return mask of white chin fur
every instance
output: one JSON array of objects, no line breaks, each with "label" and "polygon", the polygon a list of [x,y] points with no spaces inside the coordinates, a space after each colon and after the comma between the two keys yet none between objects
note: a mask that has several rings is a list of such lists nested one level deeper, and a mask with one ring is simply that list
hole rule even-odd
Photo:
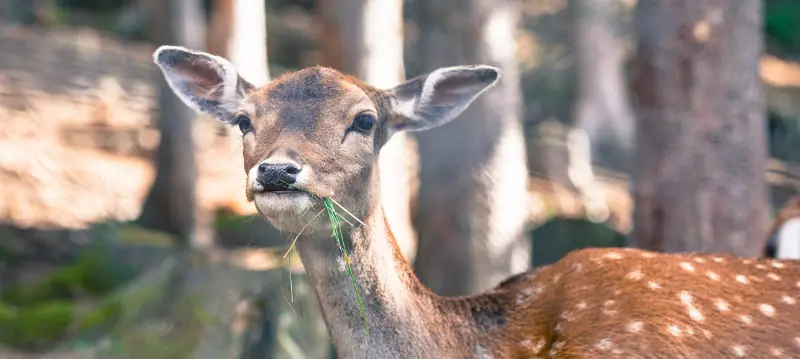
[{"label": "white chin fur", "polygon": [[293,192],[277,194],[273,193],[266,193],[262,192],[255,195],[254,200],[256,206],[262,214],[269,217],[286,216],[297,216],[306,212],[313,204],[313,200],[309,194],[301,192]]}]

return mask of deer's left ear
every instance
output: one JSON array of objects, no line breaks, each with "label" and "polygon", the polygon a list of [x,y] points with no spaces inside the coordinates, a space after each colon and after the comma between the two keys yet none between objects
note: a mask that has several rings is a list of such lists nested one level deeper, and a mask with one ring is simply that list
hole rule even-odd
[{"label": "deer's left ear", "polygon": [[392,131],[421,131],[442,125],[452,120],[462,113],[480,94],[494,85],[501,76],[501,70],[492,66],[482,65],[460,66],[440,68],[428,74],[411,79],[387,91],[392,99],[392,116],[390,116],[389,125]]}]

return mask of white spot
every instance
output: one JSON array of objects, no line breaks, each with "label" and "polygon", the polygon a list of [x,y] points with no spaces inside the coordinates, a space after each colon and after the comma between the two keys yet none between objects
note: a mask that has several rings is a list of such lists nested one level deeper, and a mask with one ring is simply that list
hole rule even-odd
[{"label": "white spot", "polygon": [[535,342],[535,343],[530,340],[525,340],[520,343],[522,346],[532,351],[537,354],[542,350],[546,343],[545,340],[540,338],[540,339]]},{"label": "white spot", "polygon": [[739,320],[744,323],[749,325],[752,324],[752,319],[750,316],[746,315],[741,315],[740,317],[739,315]]},{"label": "white spot", "polygon": [[774,281],[780,281],[781,279],[781,277],[774,273],[768,273],[767,276],[770,279]]},{"label": "white spot", "polygon": [[533,289],[536,294],[540,294],[544,293],[545,289],[545,286],[541,284],[537,284]]},{"label": "white spot", "polygon": [[749,282],[748,278],[743,275],[737,275],[735,278],[736,281],[741,283],[744,284],[748,284]]},{"label": "white spot", "polygon": [[785,266],[782,262],[774,261],[770,263],[773,268],[778,268],[778,269],[782,268],[786,267]]},{"label": "white spot", "polygon": [[644,258],[654,258],[656,255],[654,253],[650,252],[642,252],[641,255]]},{"label": "white spot", "polygon": [[743,263],[749,265],[750,263],[751,265],[753,261],[752,260],[752,259],[745,259],[744,258]]},{"label": "white spot", "polygon": [[642,330],[644,325],[645,324],[641,321],[636,321],[629,323],[627,326],[627,330],[630,332],[638,332]]},{"label": "white spot", "polygon": [[561,313],[560,317],[564,320],[568,322],[574,321],[575,317],[572,312],[568,311],[565,311]]},{"label": "white spot", "polygon": [[577,309],[582,310],[586,309],[587,308],[587,304],[583,301],[580,301],[576,306]]},{"label": "white spot", "polygon": [[732,352],[738,357],[744,357],[746,353],[745,348],[741,346],[737,345],[735,345],[731,347]]},{"label": "white spot", "polygon": [[555,343],[554,344],[552,348],[552,349],[557,350],[561,350],[565,344],[565,342],[563,341],[559,341]]},{"label": "white spot", "polygon": [[800,347],[800,337],[795,337],[794,340],[796,346]]},{"label": "white spot", "polygon": [[641,271],[637,269],[638,270],[634,270],[628,273],[626,277],[631,280],[639,280],[643,278],[645,276],[644,275]]},{"label": "white spot", "polygon": [[685,291],[681,291],[679,294],[680,299],[683,303],[687,305],[691,305],[693,300],[693,298],[689,292]]},{"label": "white spot", "polygon": [[771,355],[781,358],[784,357],[784,353],[783,349],[777,348],[772,348],[770,351]]},{"label": "white spot", "polygon": [[553,283],[558,283],[559,279],[560,281],[561,275],[559,274],[555,274],[553,277]]},{"label": "white spot", "polygon": [[758,269],[766,269],[766,266],[762,264],[757,264],[756,267]]},{"label": "white spot", "polygon": [[688,308],[689,315],[691,319],[701,322],[704,321],[704,315],[700,312],[698,308],[693,305],[693,298],[689,292],[685,291],[681,291],[679,294],[680,299]]},{"label": "white spot", "polygon": [[707,339],[711,339],[713,336],[711,332],[709,330],[703,329],[703,333],[704,335]]},{"label": "white spot", "polygon": [[603,258],[608,259],[620,259],[624,257],[619,253],[615,252],[611,252],[609,253],[605,253],[603,256]]},{"label": "white spot", "polygon": [[655,290],[660,289],[661,286],[656,282],[654,281],[648,281],[648,283],[647,284],[650,289]]},{"label": "white spot", "polygon": [[680,265],[684,270],[690,272],[694,272],[695,270],[695,268],[691,263],[687,262],[681,262]]},{"label": "white spot", "polygon": [[599,349],[605,351],[609,350],[612,348],[613,344],[609,338],[605,338],[607,339],[603,339],[594,346]]},{"label": "white spot", "polygon": [[700,257],[697,257],[693,259],[695,262],[700,263],[705,263],[705,259]]},{"label": "white spot", "polygon": [[572,265],[574,272],[580,272],[582,269],[582,263],[576,263]]},{"label": "white spot", "polygon": [[689,308],[689,315],[691,319],[699,322],[703,322],[704,321],[704,317],[702,313],[696,307],[693,307]]},{"label": "white spot", "polygon": [[521,304],[525,303],[525,302],[528,297],[521,293],[519,294],[517,294],[516,303],[517,305],[521,305]]},{"label": "white spot", "polygon": [[782,301],[787,304],[789,305],[793,305],[796,303],[796,299],[790,296],[784,294],[783,296],[782,294]]},{"label": "white spot", "polygon": [[796,287],[800,288],[800,281],[799,281],[797,282],[796,283]]},{"label": "white spot", "polygon": [[724,259],[720,257],[713,257],[712,260],[717,263],[723,263],[724,261]]},{"label": "white spot", "polygon": [[759,306],[759,310],[766,316],[771,317],[775,314],[775,310],[773,306],[768,304],[762,304],[760,305]]},{"label": "white spot", "polygon": [[676,325],[670,325],[667,327],[667,331],[674,336],[680,336],[681,332],[681,329]]},{"label": "white spot", "polygon": [[722,312],[730,311],[730,307],[728,303],[724,300],[720,298],[719,298],[715,300],[715,305],[716,309]]},{"label": "white spot", "polygon": [[720,278],[720,276],[714,272],[708,271],[707,273],[706,271],[706,276],[710,279],[714,281],[718,281]]},{"label": "white spot", "polygon": [[618,312],[614,309],[610,309],[609,307],[616,303],[615,302],[614,300],[608,300],[604,302],[602,312],[605,315],[611,316],[615,316]]}]

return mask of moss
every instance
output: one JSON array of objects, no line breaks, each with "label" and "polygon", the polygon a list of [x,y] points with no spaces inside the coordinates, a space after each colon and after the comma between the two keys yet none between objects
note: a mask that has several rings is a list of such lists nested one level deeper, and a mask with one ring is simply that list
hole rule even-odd
[{"label": "moss", "polygon": [[0,295],[0,299],[9,304],[20,306],[27,306],[59,299],[65,300],[83,297],[98,298],[112,291],[130,278],[130,273],[116,266],[105,256],[97,250],[90,250],[81,255],[74,264],[58,268],[54,273],[37,283],[11,286]]},{"label": "moss", "polygon": [[106,328],[112,326],[121,318],[123,309],[121,301],[116,298],[109,298],[109,299],[100,304],[96,307],[92,308],[87,312],[81,315],[76,321],[74,328],[76,332],[84,336],[91,332],[95,332],[99,329]]},{"label": "moss", "polygon": [[0,304],[0,340],[10,346],[25,350],[36,350],[53,344],[65,336],[73,319],[73,303],[63,301],[52,301],[29,307],[21,307],[17,308],[4,304]]}]

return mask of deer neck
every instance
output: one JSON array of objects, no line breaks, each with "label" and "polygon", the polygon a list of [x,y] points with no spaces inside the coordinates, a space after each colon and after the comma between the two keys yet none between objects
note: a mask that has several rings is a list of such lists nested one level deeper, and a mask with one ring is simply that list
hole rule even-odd
[{"label": "deer neck", "polygon": [[[423,286],[414,275],[409,265],[402,255],[389,226],[379,201],[374,201],[368,208],[369,215],[361,219],[365,226],[352,221],[355,226],[344,224],[343,229],[350,267],[362,301],[370,336],[368,336],[344,256],[329,232],[317,233],[301,237],[296,243],[297,249],[310,280],[315,289],[327,327],[340,357],[347,358],[358,357],[403,358],[430,357],[431,349],[441,350],[443,342],[455,342],[460,335],[442,326],[444,315],[441,309],[441,300]],[[447,358],[450,354],[438,357]]]}]

